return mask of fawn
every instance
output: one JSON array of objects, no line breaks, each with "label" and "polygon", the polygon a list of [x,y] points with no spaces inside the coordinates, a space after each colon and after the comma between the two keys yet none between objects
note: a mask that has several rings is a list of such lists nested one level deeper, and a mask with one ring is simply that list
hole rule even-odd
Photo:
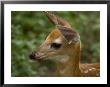
[{"label": "fawn", "polygon": [[72,29],[70,24],[66,21],[60,17],[50,12],[45,11],[44,13],[52,23],[56,26],[53,30],[47,37],[43,44],[36,50],[31,53],[30,58],[33,59],[38,60],[42,60],[52,58],[57,60],[56,63],[57,68],[55,74],[56,72],[56,76],[63,76],[84,77],[96,77],[100,76],[100,64],[97,63],[93,64],[82,64],[80,63],[81,49],[81,44],[80,37],[78,33],[75,29]]}]

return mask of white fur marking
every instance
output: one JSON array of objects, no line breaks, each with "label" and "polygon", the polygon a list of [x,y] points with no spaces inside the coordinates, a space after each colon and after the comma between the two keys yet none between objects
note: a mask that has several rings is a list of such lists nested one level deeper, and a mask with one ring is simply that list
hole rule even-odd
[{"label": "white fur marking", "polygon": [[91,69],[95,70],[97,69],[93,68]]},{"label": "white fur marking", "polygon": [[90,72],[92,69],[89,69]]},{"label": "white fur marking", "polygon": [[89,71],[96,70],[95,68],[90,68]]},{"label": "white fur marking", "polygon": [[58,38],[53,42],[57,43],[61,43],[61,38],[60,37]]},{"label": "white fur marking", "polygon": [[84,72],[84,73],[88,73],[88,70],[87,70],[85,71]]}]

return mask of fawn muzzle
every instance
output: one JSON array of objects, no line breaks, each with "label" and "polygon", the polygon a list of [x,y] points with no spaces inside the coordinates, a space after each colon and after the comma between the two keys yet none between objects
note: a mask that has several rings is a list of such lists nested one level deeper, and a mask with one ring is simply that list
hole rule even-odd
[{"label": "fawn muzzle", "polygon": [[29,59],[36,60],[38,59],[38,60],[43,58],[43,54],[38,52],[33,51],[29,56],[31,58]]}]

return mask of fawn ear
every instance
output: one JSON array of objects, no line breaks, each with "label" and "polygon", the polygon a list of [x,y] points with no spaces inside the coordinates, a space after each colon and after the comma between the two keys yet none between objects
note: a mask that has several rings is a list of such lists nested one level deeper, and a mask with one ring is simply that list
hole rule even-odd
[{"label": "fawn ear", "polygon": [[65,26],[70,28],[71,27],[69,23],[60,17],[54,14],[54,12],[44,11],[44,13],[49,19],[53,24],[58,25]]},{"label": "fawn ear", "polygon": [[80,40],[80,37],[78,33],[74,30],[70,28],[61,26],[58,25],[57,27],[61,33],[68,43],[69,44],[74,43]]}]

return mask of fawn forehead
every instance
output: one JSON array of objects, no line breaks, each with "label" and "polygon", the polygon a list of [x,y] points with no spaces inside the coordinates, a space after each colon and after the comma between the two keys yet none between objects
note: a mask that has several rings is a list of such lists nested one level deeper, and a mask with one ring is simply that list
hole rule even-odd
[{"label": "fawn forehead", "polygon": [[61,42],[61,37],[60,39],[61,35],[61,34],[59,30],[58,29],[54,29],[47,37],[46,40],[50,42],[54,42],[52,41],[57,42]]}]

